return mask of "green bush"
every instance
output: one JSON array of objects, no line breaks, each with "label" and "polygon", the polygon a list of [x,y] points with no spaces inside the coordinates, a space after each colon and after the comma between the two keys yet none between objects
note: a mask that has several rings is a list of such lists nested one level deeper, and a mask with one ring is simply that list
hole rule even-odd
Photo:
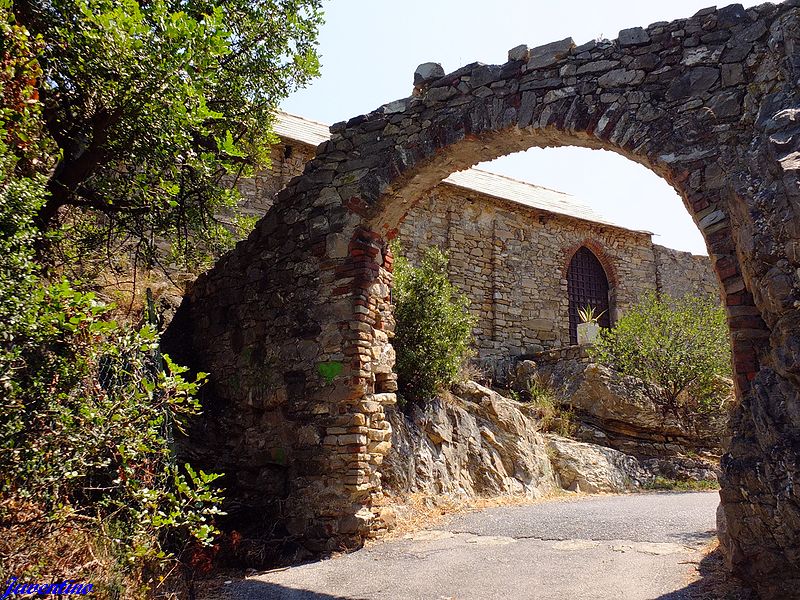
[{"label": "green bush", "polygon": [[[182,377],[185,370],[158,353],[158,334],[149,326],[137,328],[107,320],[108,307],[97,301],[93,294],[78,291],[66,280],[54,284],[38,277],[26,257],[31,253],[21,245],[16,257],[8,257],[0,270],[4,276],[13,270],[19,277],[11,281],[0,276],[0,306],[14,308],[13,315],[4,309],[0,330],[0,527],[3,531],[0,542],[0,580],[12,575],[32,578],[57,576],[82,564],[94,565],[92,577],[101,583],[107,575],[138,580],[142,571],[161,564],[190,537],[209,544],[215,532],[213,521],[222,498],[213,484],[218,475],[194,471],[190,465],[177,465],[172,444],[172,431],[200,409],[195,394],[203,376],[191,381]],[[0,189],[0,222],[8,224],[9,195],[34,186],[21,184]],[[81,547],[92,556],[102,552],[103,559],[88,560],[55,550],[58,543]],[[96,563],[106,566],[98,572]]]},{"label": "green bush", "polygon": [[[717,299],[709,297],[685,297],[677,299],[666,296],[659,297],[651,293],[624,314],[613,328],[603,329],[591,352],[595,359],[624,374],[636,377],[648,384],[645,389],[653,400],[661,403],[665,410],[678,414],[680,409],[690,409],[704,411],[719,409],[729,390],[720,381],[731,377],[731,363],[730,344],[725,312]],[[686,398],[691,398],[696,406],[688,406]]]},{"label": "green bush", "polygon": [[[158,334],[148,326],[138,329],[104,319],[107,308],[91,295],[74,290],[67,281],[51,285],[43,282],[27,291],[25,310],[0,328],[0,383],[3,399],[0,405],[0,525],[11,530],[22,525],[18,536],[57,536],[77,529],[93,531],[93,543],[107,547],[117,562],[116,570],[130,572],[167,558],[177,542],[193,537],[208,543],[215,532],[212,520],[221,499],[212,482],[219,476],[195,471],[187,464],[180,467],[175,460],[171,437],[184,418],[199,411],[195,394],[202,377],[190,382],[183,377],[184,370],[158,354]],[[5,553],[16,574],[53,575],[53,556],[43,563],[23,552]],[[8,295],[0,289],[0,300]]]},{"label": "green bush", "polygon": [[396,329],[394,343],[401,401],[422,402],[430,399],[438,390],[455,382],[461,367],[471,354],[470,347],[473,340],[472,331],[477,319],[468,312],[469,300],[449,280],[447,275],[448,257],[436,247],[426,249],[419,267],[413,267],[400,253],[399,245],[394,247],[395,261],[393,298],[395,307]]},{"label": "green bush", "polygon": [[158,565],[178,544],[192,537],[207,543],[214,532],[212,520],[221,497],[212,485],[218,475],[202,473],[176,463],[171,441],[172,431],[199,408],[194,396],[203,376],[186,381],[183,369],[158,353],[158,336],[152,328],[117,324],[108,318],[109,307],[65,279],[44,277],[34,249],[42,239],[34,220],[46,200],[46,178],[39,172],[47,164],[46,141],[41,136],[40,110],[33,85],[39,74],[28,34],[1,11],[0,27],[5,41],[0,69],[0,212],[0,542],[0,579],[62,577],[66,571],[82,577],[95,568],[126,581],[126,575]]}]

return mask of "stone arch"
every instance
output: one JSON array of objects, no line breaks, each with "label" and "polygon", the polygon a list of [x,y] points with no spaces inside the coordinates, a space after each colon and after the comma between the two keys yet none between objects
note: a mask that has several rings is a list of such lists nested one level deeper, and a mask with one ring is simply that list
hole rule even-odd
[{"label": "stone arch", "polygon": [[206,418],[195,425],[190,445],[211,467],[224,471],[242,523],[278,522],[285,535],[316,551],[358,545],[370,528],[380,528],[381,464],[392,438],[383,407],[394,403],[391,288],[392,258],[386,244],[415,200],[453,171],[529,147],[571,145],[612,150],[646,166],[674,186],[703,234],[725,298],[732,338],[738,402],[732,417],[734,435],[723,465],[722,513],[728,523],[723,542],[732,565],[767,591],[793,592],[800,584],[800,500],[792,483],[800,473],[796,455],[800,444],[800,289],[795,271],[800,267],[800,96],[796,83],[800,74],[800,9],[796,0],[744,10],[740,5],[701,11],[692,18],[622,31],[617,40],[576,45],[569,39],[532,49],[515,47],[504,66],[470,64],[447,75],[431,64],[417,71],[415,94],[331,127],[331,139],[321,145],[301,176],[291,181],[250,236],[193,285],[166,335],[165,347],[181,360],[212,374]]}]

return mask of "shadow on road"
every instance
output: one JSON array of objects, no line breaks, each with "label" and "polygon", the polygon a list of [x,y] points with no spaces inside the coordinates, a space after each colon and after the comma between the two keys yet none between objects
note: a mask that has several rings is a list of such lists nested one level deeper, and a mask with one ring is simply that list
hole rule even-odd
[{"label": "shadow on road", "polygon": [[698,565],[699,579],[682,589],[660,596],[654,600],[755,600],[758,598],[753,591],[744,586],[730,575],[726,569],[721,551],[717,548],[705,556]]},{"label": "shadow on road", "polygon": [[678,542],[687,545],[698,546],[703,546],[708,544],[715,540],[717,533],[716,529],[710,529],[706,531],[686,532],[669,534],[670,538],[674,539]]},{"label": "shadow on road", "polygon": [[338,600],[367,600],[356,596],[342,596],[316,592],[304,589],[296,589],[269,582],[260,581],[256,579],[245,579],[220,589],[213,597],[218,600]]},{"label": "shadow on road", "polygon": [[287,587],[276,583],[254,579],[241,579],[229,585],[221,586],[215,586],[216,589],[199,597],[205,600],[260,600],[369,600],[356,596],[339,596],[301,589]]}]

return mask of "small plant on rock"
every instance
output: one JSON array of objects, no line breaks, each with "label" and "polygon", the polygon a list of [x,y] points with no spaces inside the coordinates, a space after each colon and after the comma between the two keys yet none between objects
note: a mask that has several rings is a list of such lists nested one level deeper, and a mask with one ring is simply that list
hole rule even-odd
[{"label": "small plant on rock", "polygon": [[527,398],[528,404],[535,412],[536,416],[539,420],[541,430],[546,432],[555,433],[563,437],[570,437],[574,432],[575,427],[574,420],[575,416],[573,411],[564,405],[550,377],[537,373],[529,380],[527,389],[522,394]]}]

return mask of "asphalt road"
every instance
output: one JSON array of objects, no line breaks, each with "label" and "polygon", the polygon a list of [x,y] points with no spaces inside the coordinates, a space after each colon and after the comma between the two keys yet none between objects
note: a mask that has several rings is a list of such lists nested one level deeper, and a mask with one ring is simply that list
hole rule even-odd
[{"label": "asphalt road", "polygon": [[568,501],[558,500],[527,506],[489,509],[451,517],[430,530],[419,531],[403,539],[380,542],[368,548],[333,559],[297,566],[226,583],[220,591],[223,598],[250,600],[368,600],[377,599],[408,600],[492,600],[496,599],[579,600],[683,600],[692,597],[687,589],[702,547],[714,537],[717,492],[669,493],[592,497]]}]

